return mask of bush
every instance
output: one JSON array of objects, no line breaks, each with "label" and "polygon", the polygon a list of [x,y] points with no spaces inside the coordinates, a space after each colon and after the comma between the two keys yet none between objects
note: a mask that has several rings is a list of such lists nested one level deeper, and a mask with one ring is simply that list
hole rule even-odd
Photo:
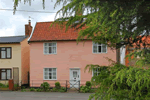
[{"label": "bush", "polygon": [[91,86],[91,82],[89,81],[87,81],[86,84],[86,86]]},{"label": "bush", "polygon": [[30,88],[30,91],[35,91],[35,89],[34,88]]},{"label": "bush", "polygon": [[66,92],[66,88],[64,87],[60,87],[62,88],[58,91],[61,92]]},{"label": "bush", "polygon": [[39,88],[35,90],[38,92],[40,92],[43,91]]},{"label": "bush", "polygon": [[91,86],[81,86],[80,88],[80,92],[87,93],[87,92],[91,92]]},{"label": "bush", "polygon": [[53,92],[57,92],[58,90],[55,88],[52,89]]},{"label": "bush", "polygon": [[41,86],[44,91],[48,91],[50,86],[48,82],[43,82],[43,84],[41,84]]},{"label": "bush", "polygon": [[[14,87],[18,87],[18,84],[14,84]],[[25,89],[25,88],[24,87],[24,89]]]},{"label": "bush", "polygon": [[26,89],[22,89],[21,92],[26,92]]},{"label": "bush", "polygon": [[56,82],[55,84],[55,88],[60,89],[60,87],[61,87],[59,82]]}]

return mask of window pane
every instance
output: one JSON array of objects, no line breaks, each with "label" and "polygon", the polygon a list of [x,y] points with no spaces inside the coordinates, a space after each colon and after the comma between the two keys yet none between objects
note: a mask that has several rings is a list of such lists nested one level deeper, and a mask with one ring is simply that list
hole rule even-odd
[{"label": "window pane", "polygon": [[56,53],[56,47],[52,47],[52,52],[53,54]]},{"label": "window pane", "polygon": [[75,71],[73,71],[73,77],[77,77],[77,72]]},{"label": "window pane", "polygon": [[1,48],[1,50],[5,50],[5,48]]},{"label": "window pane", "polygon": [[7,70],[7,79],[10,79],[11,74],[11,70]]},{"label": "window pane", "polygon": [[48,46],[48,43],[44,43],[44,46]]},{"label": "window pane", "polygon": [[45,79],[48,79],[48,76],[45,76]]},{"label": "window pane", "polygon": [[52,72],[52,70],[53,69],[49,68],[49,72]]},{"label": "window pane", "polygon": [[49,75],[47,71],[45,73],[46,76]]},{"label": "window pane", "polygon": [[1,79],[6,79],[6,72],[1,72]]},{"label": "window pane", "polygon": [[49,53],[52,53],[52,49],[53,48],[49,47]]},{"label": "window pane", "polygon": [[49,43],[49,46],[52,46],[52,43]]},{"label": "window pane", "polygon": [[96,53],[97,53],[97,46],[93,46],[93,52]]},{"label": "window pane", "polygon": [[11,52],[9,47],[8,49],[7,47],[7,58],[10,58],[10,52]]},{"label": "window pane", "polygon": [[101,52],[101,46],[98,46],[98,52],[102,53]]},{"label": "window pane", "polygon": [[5,71],[5,69],[0,70],[3,71]]},{"label": "window pane", "polygon": [[54,73],[52,74],[56,76],[56,72],[52,72]]},{"label": "window pane", "polygon": [[48,72],[50,70],[47,68],[45,68],[45,72]]},{"label": "window pane", "polygon": [[56,68],[53,68],[53,72],[56,72]]},{"label": "window pane", "polygon": [[53,75],[53,79],[56,79],[56,76]]},{"label": "window pane", "polygon": [[52,79],[52,75],[53,74],[49,73],[49,79]]},{"label": "window pane", "polygon": [[52,46],[56,47],[56,43],[52,43]]},{"label": "window pane", "polygon": [[48,47],[44,47],[44,53],[47,54],[48,52]]},{"label": "window pane", "polygon": [[1,51],[1,58],[6,58],[6,51]]},{"label": "window pane", "polygon": [[106,45],[104,43],[102,46],[102,52],[106,52]]},{"label": "window pane", "polygon": [[97,46],[97,43],[93,42],[93,46]]}]

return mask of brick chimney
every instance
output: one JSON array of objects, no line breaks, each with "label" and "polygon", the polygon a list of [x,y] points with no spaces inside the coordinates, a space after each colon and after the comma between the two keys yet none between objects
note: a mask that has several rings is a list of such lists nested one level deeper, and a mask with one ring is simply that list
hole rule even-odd
[{"label": "brick chimney", "polygon": [[29,21],[28,24],[25,25],[25,34],[26,36],[30,36],[32,31],[31,20],[27,20]]}]

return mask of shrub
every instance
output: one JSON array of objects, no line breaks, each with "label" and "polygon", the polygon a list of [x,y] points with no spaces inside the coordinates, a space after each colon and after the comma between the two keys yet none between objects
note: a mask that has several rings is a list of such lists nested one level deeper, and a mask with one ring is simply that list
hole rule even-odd
[{"label": "shrub", "polygon": [[1,83],[0,82],[0,87],[5,85]]},{"label": "shrub", "polygon": [[35,91],[35,89],[34,88],[30,88],[30,91]]},{"label": "shrub", "polygon": [[66,92],[66,88],[64,87],[60,87],[62,88],[58,91],[61,92]]},{"label": "shrub", "polygon": [[25,89],[25,86],[22,86],[21,89]]},{"label": "shrub", "polygon": [[9,84],[6,84],[6,87],[9,87]]},{"label": "shrub", "polygon": [[21,92],[26,92],[26,89],[22,89]]},{"label": "shrub", "polygon": [[40,92],[43,91],[39,88],[35,90],[38,92]]},{"label": "shrub", "polygon": [[91,82],[89,81],[87,81],[86,84],[86,86],[91,86]]},{"label": "shrub", "polygon": [[87,93],[87,92],[91,92],[91,86],[81,86],[80,88],[80,92]]},{"label": "shrub", "polygon": [[60,87],[61,87],[59,82],[56,82],[55,84],[55,88],[60,89]]},{"label": "shrub", "polygon": [[50,86],[48,82],[43,82],[43,84],[41,84],[42,89],[45,91],[47,91],[48,90]]},{"label": "shrub", "polygon": [[57,92],[58,90],[55,88],[52,89],[53,92]]},{"label": "shrub", "polygon": [[18,87],[18,84],[14,84],[14,87]]}]

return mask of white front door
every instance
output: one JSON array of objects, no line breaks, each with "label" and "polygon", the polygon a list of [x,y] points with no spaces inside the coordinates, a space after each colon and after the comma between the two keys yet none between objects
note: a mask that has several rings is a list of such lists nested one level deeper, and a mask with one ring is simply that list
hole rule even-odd
[{"label": "white front door", "polygon": [[80,70],[78,69],[70,69],[70,87],[74,87],[72,88],[76,87],[74,88],[79,88],[79,84],[80,76]]}]

